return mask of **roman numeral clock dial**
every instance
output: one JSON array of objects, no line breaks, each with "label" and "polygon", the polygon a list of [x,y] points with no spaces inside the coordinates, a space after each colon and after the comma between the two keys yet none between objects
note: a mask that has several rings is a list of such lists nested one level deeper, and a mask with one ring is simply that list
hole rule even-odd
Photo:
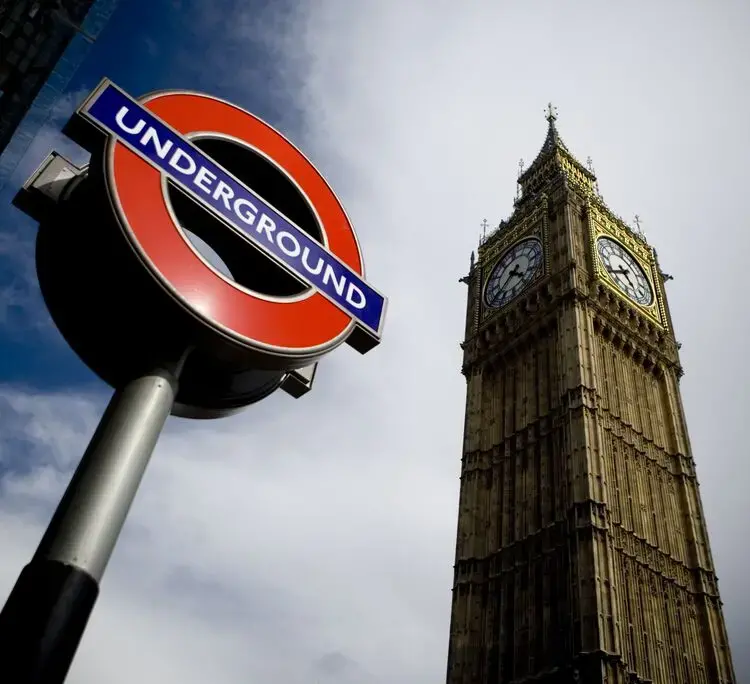
[{"label": "roman numeral clock dial", "polygon": [[485,288],[485,302],[489,307],[498,308],[503,306],[520,294],[542,271],[542,246],[539,240],[533,238],[521,241],[509,249],[502,257],[494,267],[487,281]]},{"label": "roman numeral clock dial", "polygon": [[650,282],[645,272],[633,255],[628,252],[620,243],[602,236],[597,242],[597,250],[599,258],[607,274],[617,287],[633,301],[643,306],[649,306],[653,303],[654,295]]}]

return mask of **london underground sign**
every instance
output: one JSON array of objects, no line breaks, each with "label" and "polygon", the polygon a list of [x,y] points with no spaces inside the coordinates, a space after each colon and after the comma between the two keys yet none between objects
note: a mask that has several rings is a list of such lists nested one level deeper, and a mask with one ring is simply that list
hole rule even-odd
[{"label": "london underground sign", "polygon": [[214,418],[229,415],[282,389],[296,398],[310,390],[319,360],[345,342],[363,354],[380,343],[387,301],[365,278],[362,254],[351,222],[332,190],[307,158],[270,125],[228,102],[200,93],[163,91],[135,100],[105,78],[66,124],[63,132],[91,152],[91,162],[79,168],[53,151],[26,183],[13,202],[40,223],[36,243],[37,276],[44,301],[61,334],[87,366],[116,391],[31,562],[22,571],[0,615],[0,658],[19,681],[49,684],[63,683],[98,594],[100,581],[163,425],[170,414],[193,418]]},{"label": "london underground sign", "polygon": [[[90,164],[80,169],[68,163],[56,177],[53,171],[66,161],[52,155],[26,184],[16,203],[40,220],[36,262],[42,293],[58,329],[86,364],[111,386],[119,386],[150,361],[154,344],[179,357],[181,347],[193,349],[182,373],[174,413],[194,417],[213,417],[241,409],[280,387],[296,396],[309,390],[317,361],[344,342],[364,354],[380,343],[388,300],[365,279],[362,253],[351,222],[332,189],[303,153],[268,124],[231,103],[205,94],[165,90],[135,100],[105,78],[65,125],[64,133],[92,153]],[[196,242],[195,237],[212,248],[227,268],[221,268]],[[40,195],[55,196],[44,213]]]},{"label": "london underground sign", "polygon": [[[353,227],[333,191],[303,154],[274,129],[252,115],[224,101],[202,94],[179,92],[158,93],[138,102],[107,80],[96,89],[79,110],[77,114],[98,127],[110,137],[107,153],[109,188],[125,228],[148,266],[190,307],[208,322],[245,343],[285,356],[306,355],[318,349],[325,350],[345,335],[354,347],[364,352],[380,341],[387,299],[364,280],[362,258]],[[264,297],[229,282],[203,263],[176,226],[163,186],[167,178],[231,229],[314,291],[292,301]],[[306,198],[322,226],[326,244],[318,242],[189,140],[193,134],[218,136],[251,147],[285,172]]]}]

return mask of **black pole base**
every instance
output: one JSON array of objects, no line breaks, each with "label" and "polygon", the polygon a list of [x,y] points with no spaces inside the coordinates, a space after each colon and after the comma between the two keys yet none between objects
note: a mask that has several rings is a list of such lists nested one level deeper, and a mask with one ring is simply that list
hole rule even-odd
[{"label": "black pole base", "polygon": [[51,560],[33,560],[22,571],[0,615],[0,668],[5,673],[1,679],[9,684],[63,684],[99,592],[99,585],[90,575],[75,567]]}]

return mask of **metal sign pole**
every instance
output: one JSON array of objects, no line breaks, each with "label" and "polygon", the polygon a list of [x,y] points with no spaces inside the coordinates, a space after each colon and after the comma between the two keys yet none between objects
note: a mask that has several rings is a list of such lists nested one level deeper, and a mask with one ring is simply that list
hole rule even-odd
[{"label": "metal sign pole", "polygon": [[[65,125],[64,133],[92,153],[90,164],[79,168],[53,152],[13,198],[20,209],[39,222],[36,257],[40,288],[51,316],[64,338],[94,373],[117,390],[32,561],[24,568],[0,616],[0,661],[20,684],[62,684],[98,595],[100,581],[161,430],[169,414],[205,419],[229,415],[262,399],[281,387],[296,398],[310,391],[318,360],[345,342],[363,355],[380,343],[388,299],[365,280],[362,254],[353,226],[330,186],[300,150],[265,122],[223,100],[199,93],[165,90],[136,100],[105,78]],[[195,345],[188,371],[181,373],[187,352],[178,363],[130,380],[159,356],[153,346],[174,351]],[[235,283],[210,266],[189,243],[189,233],[208,243],[225,262]],[[209,141],[207,147],[196,144],[192,132]],[[176,403],[178,375],[181,395]]]},{"label": "metal sign pole", "polygon": [[99,584],[162,428],[173,407],[183,360],[169,367],[161,367],[132,381],[114,394],[32,560],[22,571],[0,615],[0,659],[15,684],[61,684],[65,679],[99,592]]}]

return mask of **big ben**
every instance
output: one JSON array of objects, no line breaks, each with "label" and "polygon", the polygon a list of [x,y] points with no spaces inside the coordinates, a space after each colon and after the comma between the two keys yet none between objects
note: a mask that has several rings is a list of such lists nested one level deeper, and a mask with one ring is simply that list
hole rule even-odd
[{"label": "big ben", "polygon": [[638,229],[629,227],[602,201],[593,170],[577,161],[559,136],[554,109],[549,107],[547,136],[537,158],[519,177],[519,191],[512,216],[484,238],[465,278],[468,294],[463,367],[467,393],[447,678],[448,684],[736,684],[679,387],[682,369],[657,255]]}]

